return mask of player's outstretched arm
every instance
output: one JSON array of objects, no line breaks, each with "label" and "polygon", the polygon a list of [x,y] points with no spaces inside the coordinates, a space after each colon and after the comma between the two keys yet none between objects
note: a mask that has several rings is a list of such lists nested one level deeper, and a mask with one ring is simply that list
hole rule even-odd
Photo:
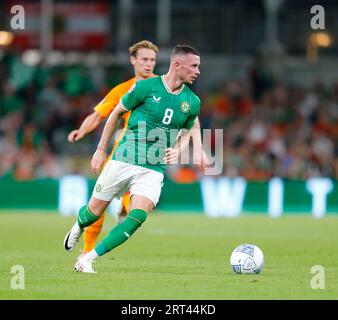
[{"label": "player's outstretched arm", "polygon": [[94,173],[98,174],[107,157],[106,151],[110,140],[112,136],[116,129],[119,119],[122,114],[127,111],[121,107],[123,106],[119,103],[114,109],[110,115],[106,123],[101,136],[97,149],[94,154],[91,162],[91,166]]},{"label": "player's outstretched arm", "polygon": [[103,121],[104,117],[103,117],[96,111],[94,111],[94,112],[87,116],[83,122],[82,123],[79,129],[74,130],[68,134],[68,141],[72,143],[81,139],[86,135],[98,127],[99,124]]}]

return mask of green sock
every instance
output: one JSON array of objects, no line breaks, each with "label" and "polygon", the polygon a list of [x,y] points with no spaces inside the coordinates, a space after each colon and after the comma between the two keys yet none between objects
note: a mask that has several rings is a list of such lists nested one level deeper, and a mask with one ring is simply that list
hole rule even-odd
[{"label": "green sock", "polygon": [[81,228],[87,227],[88,226],[92,224],[99,219],[99,216],[94,215],[89,209],[88,206],[83,206],[79,211],[78,219],[78,223]]},{"label": "green sock", "polygon": [[125,220],[110,231],[109,235],[94,249],[100,257],[101,256],[118,246],[125,242],[142,224],[147,218],[147,214],[144,210],[138,209],[133,209],[129,214]]}]

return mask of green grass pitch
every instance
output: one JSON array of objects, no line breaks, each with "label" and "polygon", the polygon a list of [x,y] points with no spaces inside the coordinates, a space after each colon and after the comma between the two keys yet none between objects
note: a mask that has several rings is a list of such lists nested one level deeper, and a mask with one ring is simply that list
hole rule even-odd
[{"label": "green grass pitch", "polygon": [[[7,213],[3,211],[0,215],[1,222],[0,245],[0,299],[114,299],[123,300],[152,299],[156,300],[177,299],[231,300],[238,299],[338,299],[338,218],[328,217],[318,220],[308,216],[285,216],[278,219],[272,219],[262,215],[258,216],[243,215],[237,218],[223,218],[211,219],[202,215],[154,213],[138,231],[124,244],[100,259],[94,264],[97,274],[76,273],[73,268],[75,260],[82,246],[82,240],[76,249],[69,253],[62,250],[63,239],[76,217],[65,218],[57,214],[39,214],[16,212]],[[238,275],[233,272],[229,263],[230,254],[235,247],[243,243],[252,243],[257,245],[263,250],[265,257],[265,267],[259,275]],[[310,284],[313,276],[310,269],[316,264],[324,267],[325,289],[313,289]],[[24,267],[25,289],[12,289],[11,285],[16,274],[10,272],[16,264]],[[109,215],[105,221],[102,238],[116,222]]]}]

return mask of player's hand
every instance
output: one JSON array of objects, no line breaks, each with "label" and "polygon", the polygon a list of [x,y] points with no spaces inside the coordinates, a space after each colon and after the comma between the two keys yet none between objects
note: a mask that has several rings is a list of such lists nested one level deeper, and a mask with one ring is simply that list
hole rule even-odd
[{"label": "player's hand", "polygon": [[202,150],[199,152],[194,153],[193,158],[193,162],[197,167],[199,170],[204,171],[204,169],[212,165],[212,161],[209,158],[204,151],[205,150]]},{"label": "player's hand", "polygon": [[69,133],[68,138],[68,142],[72,142],[71,143],[79,140],[83,138],[84,136],[84,134],[79,130],[73,130],[73,131]]},{"label": "player's hand", "polygon": [[164,163],[166,163],[168,165],[177,164],[178,162],[178,150],[174,148],[168,148],[163,151],[165,151],[165,155],[163,159]]},{"label": "player's hand", "polygon": [[97,149],[92,158],[91,163],[91,167],[94,173],[98,175],[100,172],[101,168],[103,165],[107,157],[107,156],[106,152],[100,149]]}]

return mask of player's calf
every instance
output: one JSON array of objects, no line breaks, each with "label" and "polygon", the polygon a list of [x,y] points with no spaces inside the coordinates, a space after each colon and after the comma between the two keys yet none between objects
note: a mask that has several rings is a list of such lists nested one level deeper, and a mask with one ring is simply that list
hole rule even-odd
[{"label": "player's calf", "polygon": [[109,234],[95,249],[98,255],[101,256],[115,248],[123,243],[143,224],[147,217],[147,213],[145,211],[138,209],[134,209],[136,210],[132,210],[124,221],[116,226]]}]

